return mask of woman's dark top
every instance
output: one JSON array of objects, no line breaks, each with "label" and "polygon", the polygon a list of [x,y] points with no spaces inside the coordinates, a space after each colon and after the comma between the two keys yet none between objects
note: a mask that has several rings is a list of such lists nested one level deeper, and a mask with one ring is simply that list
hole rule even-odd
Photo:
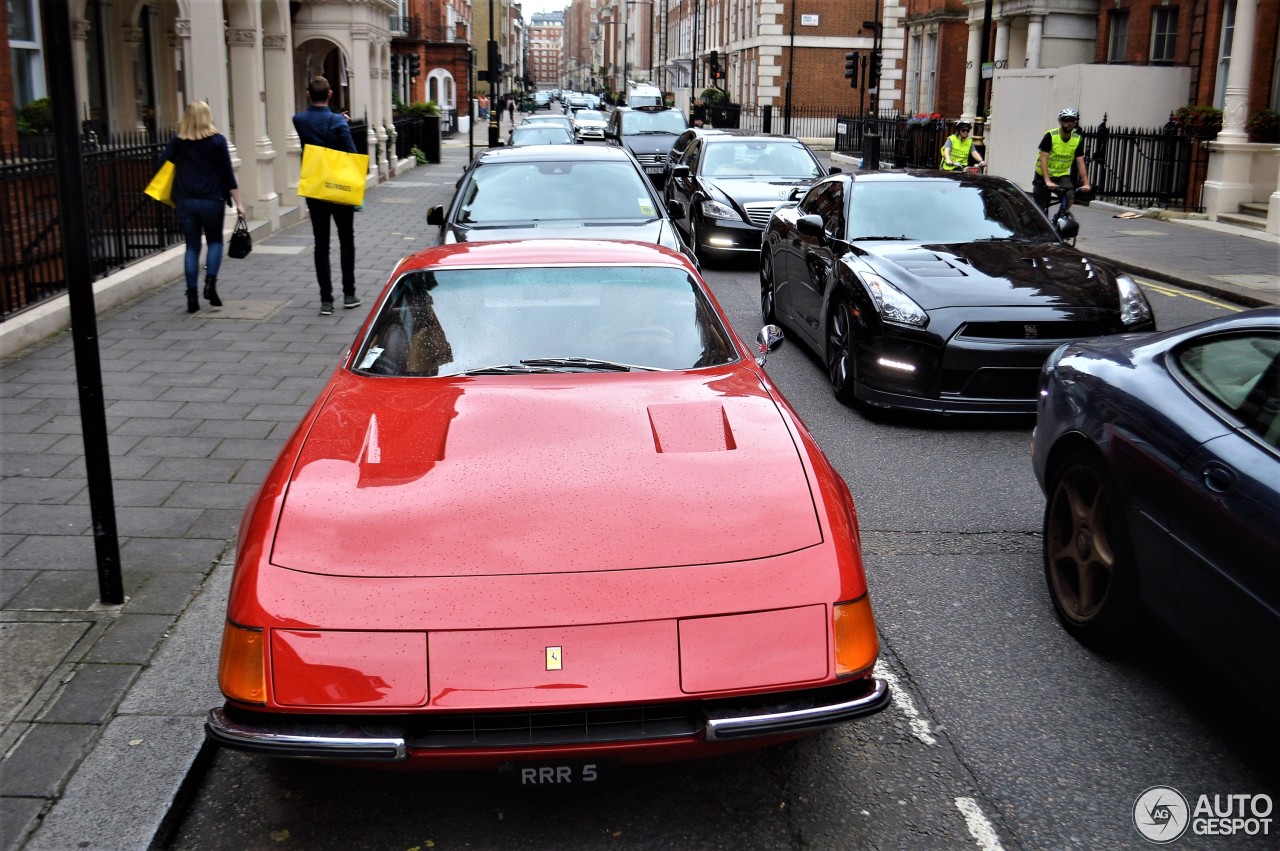
[{"label": "woman's dark top", "polygon": [[161,159],[175,162],[175,175],[172,196],[174,201],[193,199],[217,200],[230,205],[230,190],[239,187],[233,170],[226,138],[220,134],[214,134],[203,139],[195,140],[182,140],[175,136],[167,144]]}]

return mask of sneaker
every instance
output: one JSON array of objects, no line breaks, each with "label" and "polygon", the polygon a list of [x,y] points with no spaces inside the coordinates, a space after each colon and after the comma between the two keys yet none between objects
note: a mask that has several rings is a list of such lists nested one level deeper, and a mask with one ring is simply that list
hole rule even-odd
[{"label": "sneaker", "polygon": [[333,312],[334,306],[332,301],[322,301],[320,311],[320,315],[331,315]]},{"label": "sneaker", "polygon": [[345,309],[351,309],[359,306],[362,304],[362,300],[356,295],[344,295],[343,300],[343,305]]}]

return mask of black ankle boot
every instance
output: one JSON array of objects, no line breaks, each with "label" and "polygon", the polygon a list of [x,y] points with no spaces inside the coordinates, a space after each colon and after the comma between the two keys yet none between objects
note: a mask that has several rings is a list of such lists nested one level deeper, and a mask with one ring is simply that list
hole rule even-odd
[{"label": "black ankle boot", "polygon": [[194,288],[189,288],[187,291],[187,313],[196,313],[199,309],[199,302],[197,290]]},{"label": "black ankle boot", "polygon": [[209,302],[211,306],[222,306],[222,302],[218,295],[216,288],[217,276],[211,275],[207,275],[205,281],[204,292],[204,296]]}]

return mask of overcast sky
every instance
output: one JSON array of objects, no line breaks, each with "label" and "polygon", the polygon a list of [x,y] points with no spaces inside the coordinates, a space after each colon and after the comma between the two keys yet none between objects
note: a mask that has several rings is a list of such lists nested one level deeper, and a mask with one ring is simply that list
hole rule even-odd
[{"label": "overcast sky", "polygon": [[521,0],[520,4],[522,9],[523,14],[526,19],[534,13],[553,11],[563,11],[569,3],[569,0]]}]

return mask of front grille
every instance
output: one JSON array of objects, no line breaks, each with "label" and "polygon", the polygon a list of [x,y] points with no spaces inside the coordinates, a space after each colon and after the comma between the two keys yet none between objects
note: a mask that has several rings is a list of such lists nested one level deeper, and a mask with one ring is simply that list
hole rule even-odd
[{"label": "front grille", "polygon": [[944,394],[973,399],[992,399],[1021,400],[1034,399],[1038,392],[1039,368],[981,368],[968,375],[966,382],[964,372],[949,370],[944,374]]},{"label": "front grille", "polygon": [[773,212],[781,204],[774,202],[751,202],[743,205],[747,213],[751,223],[762,228],[766,226]]},{"label": "front grille", "polygon": [[668,157],[664,154],[654,153],[646,153],[644,154],[636,154],[636,159],[643,165],[663,165]]},{"label": "front grille", "polygon": [[441,714],[416,718],[409,723],[406,740],[410,748],[490,748],[626,741],[693,736],[703,729],[701,706],[657,705],[649,706],[494,713]]},{"label": "front grille", "polygon": [[1099,323],[1084,321],[997,321],[995,322],[973,322],[965,323],[955,336],[959,339],[980,340],[1056,340],[1060,341],[1073,340],[1105,335],[1106,331]]}]

